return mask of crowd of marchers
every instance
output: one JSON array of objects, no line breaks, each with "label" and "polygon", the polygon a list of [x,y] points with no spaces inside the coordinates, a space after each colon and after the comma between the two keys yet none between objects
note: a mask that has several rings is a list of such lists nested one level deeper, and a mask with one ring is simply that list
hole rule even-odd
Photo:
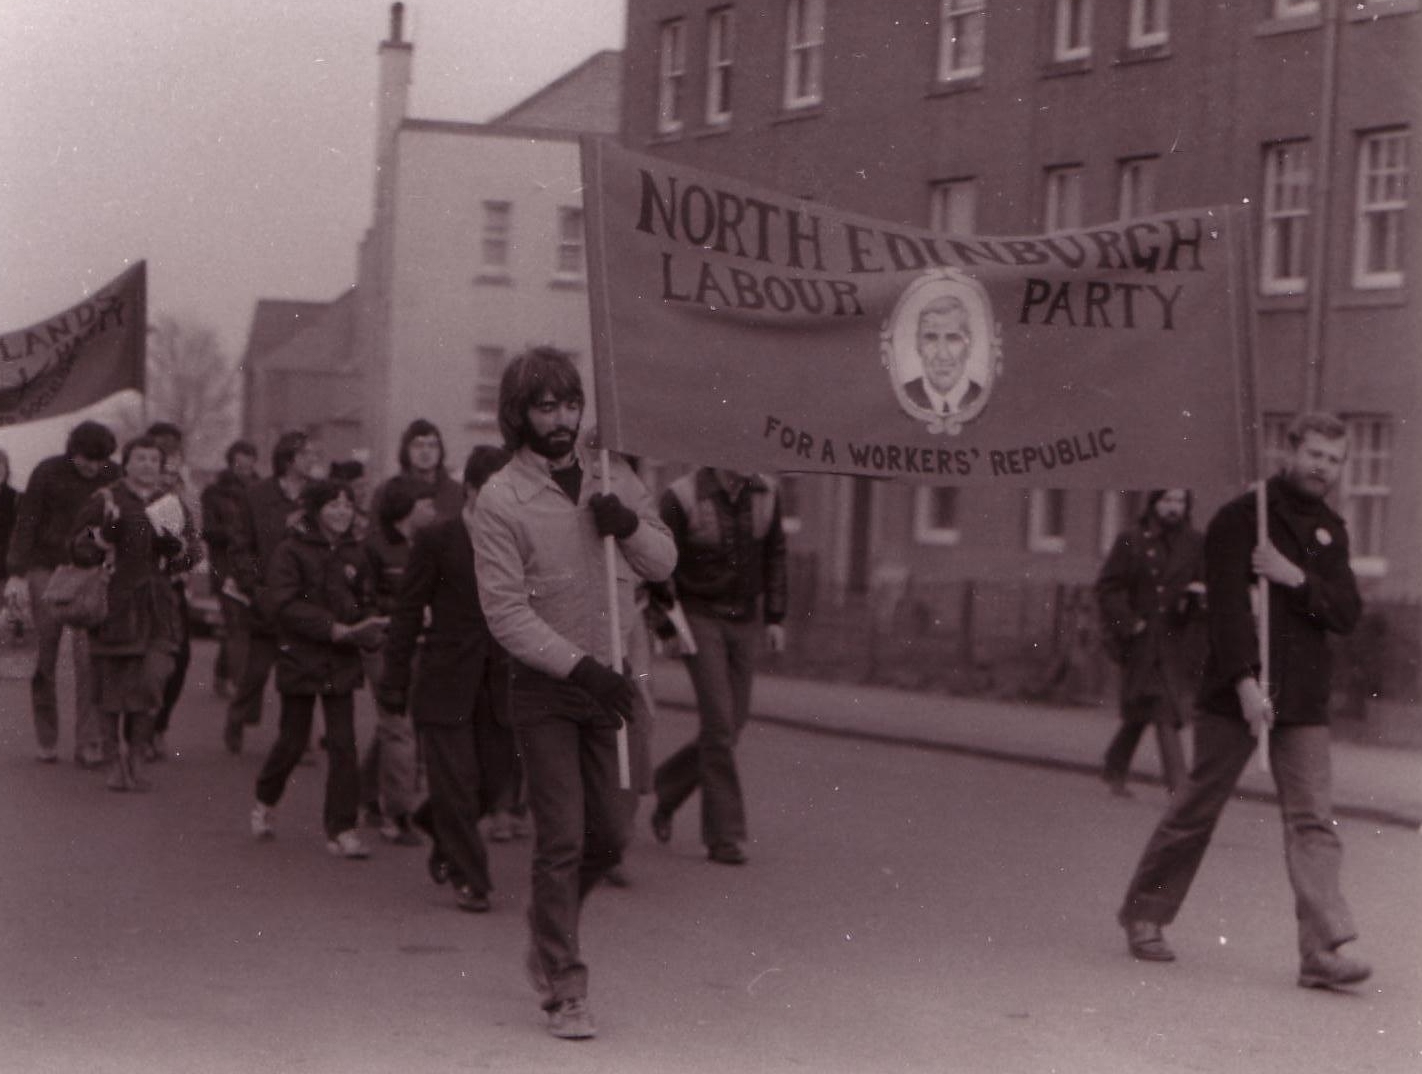
[{"label": "crowd of marchers", "polygon": [[[224,620],[215,673],[229,695],[221,742],[239,756],[272,674],[280,700],[277,734],[255,777],[247,824],[257,841],[276,838],[281,797],[295,768],[325,753],[322,823],[330,853],[345,860],[369,857],[363,824],[392,844],[427,847],[430,879],[451,884],[459,910],[488,912],[491,883],[484,839],[534,838],[525,971],[557,1038],[595,1036],[579,936],[582,903],[599,883],[627,884],[621,861],[640,796],[653,797],[650,828],[658,843],[672,840],[676,809],[700,791],[700,836],[712,864],[745,865],[748,824],[736,757],[759,653],[785,647],[786,547],[774,478],[706,466],[680,476],[654,498],[633,459],[588,447],[581,377],[565,352],[536,347],[512,361],[501,379],[498,416],[503,446],[477,446],[452,478],[439,429],[422,419],[404,429],[394,475],[374,489],[356,461],[325,462],[319,444],[300,431],[278,437],[265,478],[251,443],[233,443],[223,472],[194,500],[183,479],[181,431],[163,422],[123,445],[92,420],[73,427],[62,453],[40,462],[17,498],[0,453],[0,541],[7,543],[5,607],[28,622],[38,644],[31,693],[37,759],[58,762],[57,654],[73,609],[57,595],[78,572],[103,579],[103,614],[72,631],[76,686],[75,763],[104,771],[111,791],[148,790],[190,663],[184,575],[206,556]],[[1170,800],[1132,878],[1118,916],[1132,956],[1157,963],[1176,958],[1161,931],[1180,911],[1219,818],[1249,758],[1263,742],[1279,794],[1298,929],[1301,986],[1337,988],[1366,980],[1371,968],[1339,950],[1357,935],[1340,883],[1341,850],[1329,800],[1328,635],[1350,631],[1361,611],[1344,522],[1326,503],[1347,459],[1347,428],[1328,414],[1298,417],[1280,474],[1219,510],[1202,535],[1193,528],[1187,490],[1157,490],[1108,555],[1097,586],[1107,643],[1122,666],[1122,726],[1109,747],[1103,774],[1114,793],[1126,795],[1130,759],[1145,728],[1157,733]],[[652,639],[678,646],[697,693],[698,734],[652,766]],[[369,687],[378,717],[363,756],[356,740],[355,693]],[[1192,724],[1193,761],[1186,765],[1177,729]],[[1269,629],[1262,642],[1257,609],[1267,600]]]},{"label": "crowd of marchers", "polygon": [[[272,678],[280,700],[276,736],[256,772],[246,823],[259,842],[277,838],[282,795],[295,769],[323,753],[326,772],[321,821],[330,854],[349,860],[370,856],[363,827],[393,845],[426,847],[429,878],[451,885],[459,910],[491,910],[487,840],[534,838],[526,976],[539,993],[550,1033],[573,1040],[595,1035],[578,935],[582,902],[597,884],[628,884],[621,860],[640,797],[653,794],[652,832],[669,842],[676,808],[701,790],[701,838],[711,863],[742,866],[749,832],[734,750],[750,712],[751,677],[760,651],[785,647],[786,549],[774,479],[709,467],[687,473],[654,498],[633,460],[586,446],[581,377],[566,353],[538,347],[513,360],[502,379],[498,417],[504,446],[478,446],[451,477],[440,430],[427,420],[411,421],[401,438],[394,476],[372,488],[359,461],[326,461],[319,442],[297,430],[278,437],[264,477],[257,447],[241,439],[229,446],[225,469],[195,497],[184,479],[181,432],[163,422],[122,446],[96,421],[75,425],[62,452],[39,463],[22,495],[0,499],[0,523],[11,519],[5,604],[38,640],[31,693],[38,760],[59,762],[58,663],[62,633],[71,634],[76,683],[75,763],[104,772],[113,792],[151,790],[156,763],[170,759],[167,730],[183,688],[189,653],[186,575],[205,558],[223,621],[212,681],[228,700],[221,741],[227,753],[240,757]],[[697,690],[701,730],[653,768],[651,654],[662,641],[681,649]],[[81,624],[56,602],[53,578],[78,570],[105,579],[103,618]],[[363,751],[356,740],[355,695],[369,688],[377,720]],[[626,738],[627,771],[619,765],[619,734]],[[610,634],[614,606],[622,632]]]}]

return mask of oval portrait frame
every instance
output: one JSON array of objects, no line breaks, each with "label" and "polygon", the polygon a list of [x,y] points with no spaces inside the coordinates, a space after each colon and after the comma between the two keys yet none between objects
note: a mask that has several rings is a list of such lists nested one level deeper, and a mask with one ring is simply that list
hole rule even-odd
[{"label": "oval portrait frame", "polygon": [[[880,332],[880,356],[900,408],[913,420],[922,422],[930,433],[956,435],[986,408],[1002,368],[1001,330],[994,318],[990,299],[986,290],[979,281],[957,269],[933,270],[913,280],[902,292]],[[979,395],[953,415],[940,414],[909,399],[905,386],[915,371],[922,375],[922,364],[917,352],[918,320],[922,307],[944,295],[950,295],[958,299],[968,311],[973,341],[964,372],[982,387]]]}]

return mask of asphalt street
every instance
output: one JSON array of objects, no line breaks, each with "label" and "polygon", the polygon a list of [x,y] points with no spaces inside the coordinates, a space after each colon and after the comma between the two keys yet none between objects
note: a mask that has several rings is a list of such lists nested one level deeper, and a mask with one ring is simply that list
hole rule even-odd
[{"label": "asphalt street", "polygon": [[[280,809],[276,842],[254,844],[245,827],[254,774],[274,733],[274,707],[238,759],[220,747],[221,706],[203,681],[213,654],[203,642],[170,739],[179,756],[153,769],[154,794],[118,796],[68,762],[67,717],[61,765],[35,763],[24,681],[0,679],[0,1072],[17,1074],[510,1072],[941,1071],[967,1074],[1341,1071],[1410,1074],[1422,1068],[1422,840],[1414,829],[1344,819],[1345,881],[1376,976],[1349,994],[1297,989],[1294,932],[1276,809],[1251,800],[1231,803],[1182,919],[1168,932],[1181,960],[1165,967],[1130,960],[1113,916],[1123,885],[1160,808],[1157,795],[1115,801],[1087,775],[754,723],[740,747],[752,826],[749,866],[730,869],[703,861],[694,811],[681,813],[669,847],[649,840],[644,806],[628,863],[632,887],[594,892],[583,926],[599,1039],[580,1043],[551,1040],[521,970],[529,844],[494,845],[495,905],[491,915],[463,915],[425,875],[421,850],[381,846],[367,863],[328,857],[319,827],[321,767],[301,768]],[[669,753],[695,726],[684,709],[659,714],[655,752]]]}]

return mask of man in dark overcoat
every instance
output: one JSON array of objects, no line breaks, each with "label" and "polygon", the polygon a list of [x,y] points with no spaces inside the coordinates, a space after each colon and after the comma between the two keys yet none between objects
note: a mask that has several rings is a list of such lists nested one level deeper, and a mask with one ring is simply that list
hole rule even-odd
[{"label": "man in dark overcoat", "polygon": [[1201,534],[1191,525],[1191,493],[1183,488],[1151,491],[1140,519],[1117,537],[1099,575],[1095,587],[1107,650],[1121,667],[1121,725],[1106,751],[1103,777],[1115,795],[1129,797],[1126,784],[1133,755],[1146,727],[1155,729],[1166,787],[1172,794],[1185,781],[1186,765],[1178,731],[1187,718],[1201,668],[1204,582]]},{"label": "man in dark overcoat", "polygon": [[[480,488],[510,459],[506,451],[488,446],[475,448],[464,469],[465,509],[460,515],[433,523],[416,531],[387,635],[382,678],[376,689],[378,702],[389,712],[409,712],[421,739],[430,797],[414,818],[434,836],[430,873],[438,881],[447,877],[454,886],[457,907],[470,912],[489,911],[490,880],[486,852],[478,827],[480,818],[491,810],[515,765],[513,737],[507,722],[507,658],[490,633],[479,602],[470,525]],[[413,669],[418,648],[418,672]]]}]

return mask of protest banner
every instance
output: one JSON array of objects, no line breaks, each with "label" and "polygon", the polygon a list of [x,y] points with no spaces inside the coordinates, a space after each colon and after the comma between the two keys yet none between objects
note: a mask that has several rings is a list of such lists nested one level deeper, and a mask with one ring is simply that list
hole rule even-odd
[{"label": "protest banner", "polygon": [[589,136],[582,145],[594,374],[601,442],[624,453],[743,469],[860,475],[942,485],[1089,488],[1236,486],[1253,475],[1255,411],[1248,352],[1247,272],[1242,271],[1246,216],[1237,209],[1197,209],[1034,237],[953,236],[852,214],[623,149]]},{"label": "protest banner", "polygon": [[0,426],[16,425],[74,412],[128,388],[143,392],[145,381],[146,315],[146,263],[140,261],[78,304],[26,328],[0,336]]}]

